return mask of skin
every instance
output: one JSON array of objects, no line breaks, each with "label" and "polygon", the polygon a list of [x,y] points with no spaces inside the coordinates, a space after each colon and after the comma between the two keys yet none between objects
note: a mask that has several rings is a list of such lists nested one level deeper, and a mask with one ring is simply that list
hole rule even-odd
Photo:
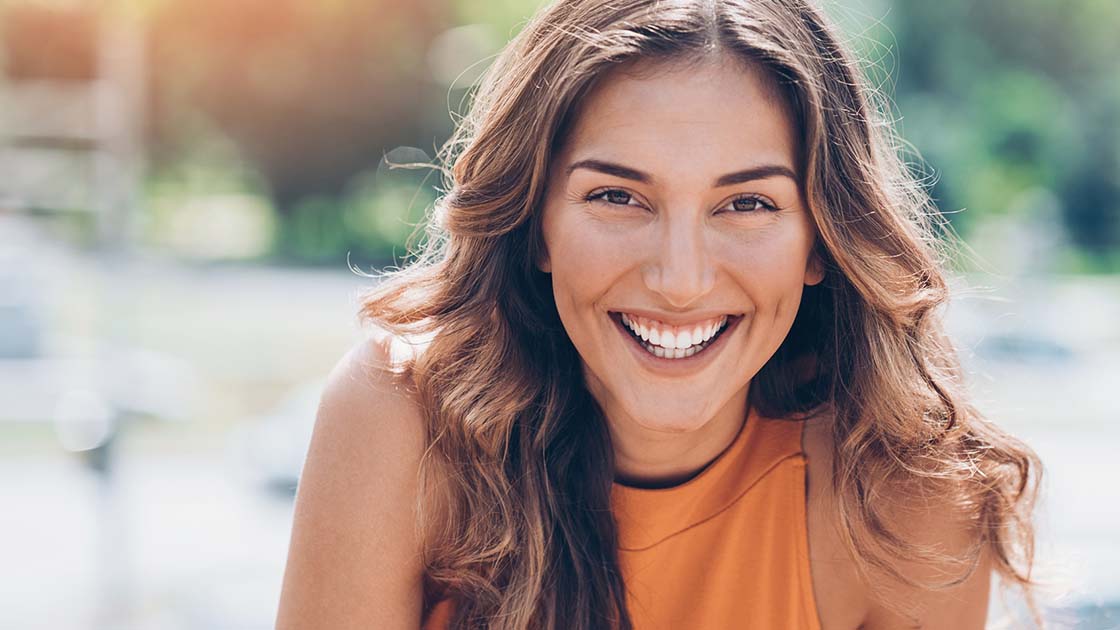
[{"label": "skin", "polygon": [[[750,381],[789,334],[804,286],[822,282],[824,269],[812,249],[817,235],[795,168],[796,138],[790,112],[760,69],[721,57],[694,64],[643,61],[608,72],[582,102],[573,127],[552,164],[541,224],[545,249],[535,264],[550,275],[559,316],[582,359],[585,384],[603,409],[612,436],[618,482],[643,487],[671,486],[693,478],[730,445],[744,421]],[[894,602],[907,602],[920,612],[907,619],[879,605],[858,573],[840,534],[837,502],[831,491],[831,418],[824,411],[806,422],[802,445],[808,461],[807,497],[810,558],[815,598],[823,629],[982,628],[986,618],[992,559],[986,552],[971,580],[943,592],[918,591],[873,577]],[[719,313],[744,315],[742,321],[724,337],[724,348],[706,364],[685,374],[664,375],[641,363],[608,313],[637,310],[687,322]],[[954,553],[967,547],[970,535],[948,510],[934,505],[896,515],[902,531]],[[722,186],[713,185],[722,175],[763,166],[789,170],[793,177],[776,174]],[[944,578],[928,567],[903,563],[898,568],[915,579]],[[588,160],[619,165],[636,173],[587,164]]]},{"label": "skin", "polygon": [[[792,325],[804,285],[820,283],[824,275],[812,250],[816,232],[796,179],[780,174],[715,188],[712,184],[724,174],[762,166],[777,166],[795,175],[795,134],[784,105],[758,70],[722,58],[700,66],[624,67],[606,74],[583,102],[575,124],[553,165],[541,223],[546,251],[537,266],[551,275],[559,316],[582,358],[586,384],[605,412],[612,436],[619,481],[642,486],[672,485],[695,475],[729,445],[744,421],[750,380],[778,348]],[[633,312],[638,309],[696,322],[711,313],[742,314],[744,319],[722,341],[725,347],[703,368],[686,375],[662,375],[647,369],[632,356],[628,340],[608,316],[609,311]],[[619,164],[647,175],[647,182],[574,165],[587,159]],[[615,190],[608,199],[587,200],[588,194]]]},{"label": "skin", "polygon": [[[710,183],[722,174],[764,164],[793,166],[793,137],[790,119],[760,74],[736,64],[715,63],[688,68],[657,67],[639,76],[620,71],[608,75],[585,101],[570,141],[556,159],[542,224],[547,251],[536,264],[552,275],[557,305],[565,327],[582,356],[587,384],[606,412],[619,465],[618,478],[625,483],[670,484],[692,477],[725,450],[745,419],[745,396],[751,379],[789,331],[803,286],[821,281],[821,270],[811,251],[815,231],[795,180],[777,176],[717,188]],[[387,334],[365,342],[338,363],[324,392],[301,479],[276,628],[417,628],[420,623],[424,566],[415,527],[418,465],[427,446],[422,403],[390,367],[396,359]],[[810,559],[814,595],[823,630],[886,629],[966,630],[984,627],[992,559],[985,554],[973,578],[958,587],[937,592],[915,591],[883,582],[889,601],[904,602],[920,612],[905,619],[874,603],[856,572],[837,529],[835,499],[831,494],[831,418],[824,412],[806,423],[802,444],[808,460],[807,498]],[[744,320],[723,339],[728,344],[711,366],[672,379],[644,370],[606,312],[638,308],[684,317],[702,310],[744,314]],[[932,503],[898,514],[899,527],[922,544],[936,543],[948,552],[958,552],[969,540],[948,507]],[[586,169],[567,170],[571,163],[592,157],[621,163],[650,175],[647,184]],[[605,188],[627,190],[640,205],[621,207],[585,201],[586,194]],[[760,194],[782,210],[756,215],[757,205],[732,215],[729,201],[744,194]],[[917,579],[946,577],[904,562],[898,568]],[[888,504],[906,505],[906,497],[881,497]],[[438,502],[430,506],[440,521]]]}]

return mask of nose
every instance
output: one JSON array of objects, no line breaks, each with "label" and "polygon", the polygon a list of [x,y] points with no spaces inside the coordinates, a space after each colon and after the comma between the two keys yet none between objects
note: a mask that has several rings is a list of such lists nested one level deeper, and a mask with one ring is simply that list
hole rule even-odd
[{"label": "nose", "polygon": [[665,226],[660,238],[654,244],[654,251],[642,273],[647,288],[661,295],[672,307],[684,308],[689,306],[712,290],[716,275],[711,256],[701,227],[670,221]]}]

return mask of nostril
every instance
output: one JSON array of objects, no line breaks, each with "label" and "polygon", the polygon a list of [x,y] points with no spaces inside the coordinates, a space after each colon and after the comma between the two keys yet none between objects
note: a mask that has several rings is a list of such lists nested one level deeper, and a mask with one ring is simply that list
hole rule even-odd
[{"label": "nostril", "polygon": [[686,309],[711,292],[715,286],[716,275],[713,269],[705,263],[693,260],[676,264],[664,263],[647,267],[643,275],[646,286],[663,297],[674,309]]}]

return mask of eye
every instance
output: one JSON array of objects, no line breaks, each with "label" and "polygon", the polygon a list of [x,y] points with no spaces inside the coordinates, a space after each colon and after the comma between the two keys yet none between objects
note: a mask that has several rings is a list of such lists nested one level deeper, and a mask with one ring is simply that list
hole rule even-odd
[{"label": "eye", "polygon": [[600,200],[610,205],[623,206],[630,205],[636,207],[644,207],[637,203],[631,204],[634,196],[622,189],[604,189],[602,190],[593,192],[585,197],[585,201],[593,201]]},{"label": "eye", "polygon": [[731,207],[733,213],[748,214],[764,210],[772,212],[780,210],[777,206],[761,196],[751,194],[738,197],[732,200],[729,205],[724,207]]}]

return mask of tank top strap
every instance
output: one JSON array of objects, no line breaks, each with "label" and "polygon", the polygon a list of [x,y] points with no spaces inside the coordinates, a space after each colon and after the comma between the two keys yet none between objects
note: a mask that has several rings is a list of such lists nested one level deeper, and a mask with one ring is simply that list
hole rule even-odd
[{"label": "tank top strap", "polygon": [[803,420],[773,419],[761,416],[752,408],[732,444],[695,477],[679,485],[666,488],[649,489],[613,484],[611,502],[618,529],[620,550],[636,551],[651,547],[722,512],[746,493],[780,464],[789,459],[805,459],[801,444]]}]

